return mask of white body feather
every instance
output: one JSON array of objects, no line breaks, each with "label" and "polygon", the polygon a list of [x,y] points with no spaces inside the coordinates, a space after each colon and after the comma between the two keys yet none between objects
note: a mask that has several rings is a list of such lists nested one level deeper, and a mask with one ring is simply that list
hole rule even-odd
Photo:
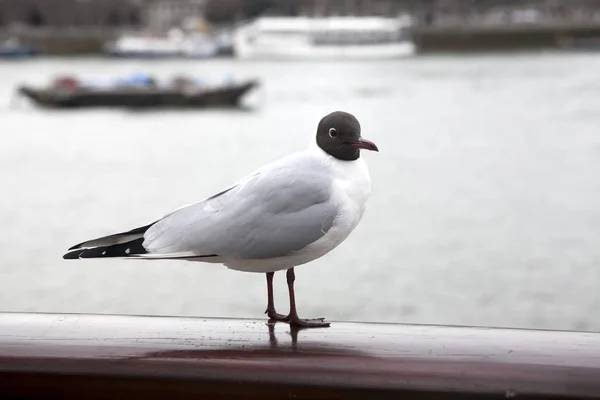
[{"label": "white body feather", "polygon": [[250,272],[271,272],[288,269],[292,267],[308,263],[325,255],[342,243],[356,227],[362,218],[371,189],[371,182],[367,166],[362,158],[352,161],[344,161],[338,160],[328,155],[315,145],[309,147],[306,151],[321,161],[323,168],[323,173],[333,173],[333,178],[331,190],[331,201],[336,204],[338,211],[331,228],[325,235],[301,250],[283,257],[267,259],[248,260],[228,259],[216,259],[212,262],[220,262],[231,269]]}]

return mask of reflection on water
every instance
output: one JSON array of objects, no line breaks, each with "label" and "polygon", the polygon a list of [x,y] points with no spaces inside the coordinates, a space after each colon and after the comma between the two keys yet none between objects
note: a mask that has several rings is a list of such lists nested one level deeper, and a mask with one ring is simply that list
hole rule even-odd
[{"label": "reflection on water", "polygon": [[[148,223],[172,209],[210,195],[264,163],[306,146],[321,116],[335,109],[349,110],[361,120],[364,135],[378,144],[381,153],[364,155],[370,167],[374,190],[363,221],[349,239],[332,254],[297,270],[297,293],[300,315],[323,315],[329,320],[356,320],[599,330],[600,232],[600,147],[599,126],[600,57],[547,54],[522,56],[434,57],[382,62],[330,63],[282,63],[218,61],[137,63],[133,61],[47,60],[0,64],[0,115],[2,142],[0,149],[0,253],[0,310],[157,314],[262,318],[267,296],[263,276],[229,271],[218,266],[183,262],[87,261],[70,262],[60,259],[67,247],[79,241]],[[66,72],[107,75],[143,69],[163,77],[183,72],[219,81],[232,71],[237,77],[261,77],[265,86],[247,100],[254,111],[158,111],[142,113],[102,110],[59,112],[39,110],[12,96],[12,88],[21,82],[41,83],[51,76]],[[277,303],[283,306],[287,298],[284,274],[276,274]]]}]

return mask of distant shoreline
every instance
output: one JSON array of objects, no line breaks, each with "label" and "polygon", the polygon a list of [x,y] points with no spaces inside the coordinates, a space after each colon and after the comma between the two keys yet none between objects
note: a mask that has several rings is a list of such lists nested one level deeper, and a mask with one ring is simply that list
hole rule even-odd
[{"label": "distant shoreline", "polygon": [[[576,48],[580,42],[600,43],[600,23],[527,23],[529,24],[468,25],[434,26],[418,25],[411,29],[411,35],[415,43],[418,53],[472,52],[470,53],[497,51],[528,51]],[[105,43],[115,38],[120,32],[110,29],[88,28],[21,28],[17,30],[0,32],[4,36],[10,35],[24,45],[33,47],[42,54],[54,56],[61,55],[104,55]],[[597,46],[588,46],[593,49]],[[600,50],[600,44],[596,47]]]}]

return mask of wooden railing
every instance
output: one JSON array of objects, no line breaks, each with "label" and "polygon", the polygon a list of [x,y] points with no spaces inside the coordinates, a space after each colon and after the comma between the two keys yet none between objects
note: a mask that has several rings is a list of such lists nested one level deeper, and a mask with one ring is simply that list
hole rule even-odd
[{"label": "wooden railing", "polygon": [[600,398],[600,334],[592,333],[388,324],[369,324],[334,322],[330,328],[297,331],[282,323],[271,325],[261,320],[248,320],[90,315],[21,314],[0,314],[0,398],[25,399],[41,398],[56,399],[236,399],[240,398],[333,399],[350,398],[373,399],[584,398]]}]

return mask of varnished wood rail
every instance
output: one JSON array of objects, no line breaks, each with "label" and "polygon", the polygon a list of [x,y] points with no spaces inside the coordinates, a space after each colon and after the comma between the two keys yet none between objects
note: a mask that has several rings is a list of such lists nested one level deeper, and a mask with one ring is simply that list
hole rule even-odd
[{"label": "varnished wood rail", "polygon": [[447,399],[524,398],[600,398],[600,334],[594,333],[389,324],[369,324],[334,322],[330,328],[297,331],[282,323],[271,325],[259,320],[246,320],[98,315],[73,315],[0,313],[0,398],[21,399],[272,399]]}]

